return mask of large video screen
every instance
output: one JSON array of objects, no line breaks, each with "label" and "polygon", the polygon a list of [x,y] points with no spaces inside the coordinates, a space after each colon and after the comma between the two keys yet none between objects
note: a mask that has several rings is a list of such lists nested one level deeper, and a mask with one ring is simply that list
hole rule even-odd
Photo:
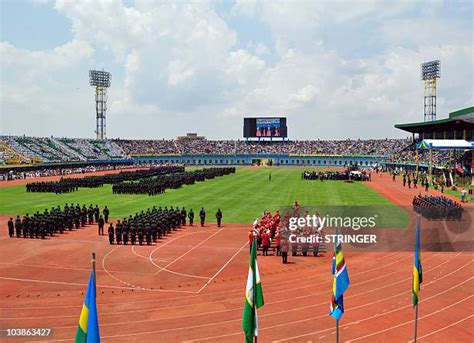
[{"label": "large video screen", "polygon": [[264,138],[276,137],[287,138],[287,123],[286,125],[287,118],[283,117],[259,117],[255,118],[244,118],[244,138]]}]

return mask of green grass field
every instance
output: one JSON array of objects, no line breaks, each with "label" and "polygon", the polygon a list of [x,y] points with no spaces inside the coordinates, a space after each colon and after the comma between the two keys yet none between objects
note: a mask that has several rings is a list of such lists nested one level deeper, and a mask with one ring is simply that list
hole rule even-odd
[{"label": "green grass field", "polygon": [[[323,215],[334,210],[331,206],[356,206],[374,209],[381,221],[381,226],[406,226],[408,219],[404,211],[395,206],[385,198],[360,182],[350,184],[340,181],[310,181],[300,180],[301,169],[286,168],[258,169],[252,170],[239,168],[235,174],[222,177],[173,190],[167,190],[165,194],[150,197],[145,195],[113,195],[109,184],[97,189],[82,188],[77,192],[61,195],[46,193],[27,193],[24,186],[15,186],[0,188],[0,214],[24,214],[67,203],[97,204],[102,208],[105,204],[110,208],[112,218],[119,218],[155,206],[183,206],[196,212],[202,207],[206,209],[209,221],[215,221],[214,215],[218,207],[222,209],[224,216],[223,222],[240,223],[250,223],[265,210],[273,211],[290,206],[296,200],[304,206],[308,206],[312,210],[319,210]],[[272,182],[267,181],[270,170],[272,174]]]}]

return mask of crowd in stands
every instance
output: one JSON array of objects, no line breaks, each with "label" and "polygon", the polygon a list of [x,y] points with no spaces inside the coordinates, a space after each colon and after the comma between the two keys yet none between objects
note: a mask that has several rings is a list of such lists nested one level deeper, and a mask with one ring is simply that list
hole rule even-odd
[{"label": "crowd in stands", "polygon": [[[400,149],[387,157],[386,161],[391,162],[405,164],[407,163],[416,164],[417,157],[416,154],[416,147],[415,143],[413,143],[401,149]],[[449,160],[451,151],[447,150],[432,150],[432,164],[440,166],[443,166],[447,164]],[[418,149],[418,160],[420,164],[428,164],[430,160],[429,150],[423,149]]]},{"label": "crowd in stands", "polygon": [[426,195],[422,196],[421,194],[414,197],[413,202],[412,202],[414,211],[420,214],[426,218],[430,220],[460,220],[462,216],[463,209],[461,205],[455,201],[448,198],[444,196],[432,196]]},{"label": "crowd in stands", "polygon": [[122,140],[116,139],[118,140],[113,140],[113,143],[119,146],[124,150],[126,154],[130,155],[137,154],[156,154],[160,155],[169,154],[177,154],[179,153],[174,140]]},{"label": "crowd in stands", "polygon": [[79,167],[69,167],[67,168],[53,165],[47,168],[36,169],[24,171],[20,169],[18,170],[0,169],[0,181],[15,180],[27,179],[40,177],[63,176],[74,174],[78,174],[93,173],[102,171],[147,168],[152,166],[149,164],[110,164],[90,165]]},{"label": "crowd in stands", "polygon": [[122,147],[127,154],[189,154],[194,155],[217,154],[229,155],[238,154],[311,154],[334,155],[370,155],[387,156],[410,144],[409,140],[401,139],[359,140],[317,140],[295,141],[261,141],[219,140],[214,141],[210,140],[200,139],[191,140],[115,140],[114,142]]},{"label": "crowd in stands", "polygon": [[9,136],[0,136],[0,147],[4,153],[8,153],[8,156],[4,160],[10,164],[40,162],[46,163],[59,162],[85,161],[102,160],[123,159],[128,156],[119,145],[110,140],[76,139],[65,138],[45,137]]},{"label": "crowd in stands", "polygon": [[[62,162],[125,159],[135,154],[148,155],[224,155],[247,154],[279,154],[312,155],[380,156],[389,161],[399,163],[412,163],[416,160],[415,151],[415,145],[411,139],[373,139],[319,140],[263,141],[228,140],[186,139],[136,140],[122,139],[100,140],[69,138],[13,136],[0,136],[0,159],[7,163],[28,163],[33,161],[46,162]],[[448,160],[449,152],[441,151],[433,151],[433,160],[435,164],[442,165]],[[429,153],[425,150],[419,150],[419,159],[421,163],[427,163],[429,159]]]}]

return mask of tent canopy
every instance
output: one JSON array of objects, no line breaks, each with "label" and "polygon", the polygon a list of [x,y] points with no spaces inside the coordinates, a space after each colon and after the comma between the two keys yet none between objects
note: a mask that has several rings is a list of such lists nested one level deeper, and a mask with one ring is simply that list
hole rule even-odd
[{"label": "tent canopy", "polygon": [[465,140],[442,139],[424,139],[419,143],[418,148],[421,149],[463,149],[461,150],[470,149],[474,149],[474,142],[469,142]]}]

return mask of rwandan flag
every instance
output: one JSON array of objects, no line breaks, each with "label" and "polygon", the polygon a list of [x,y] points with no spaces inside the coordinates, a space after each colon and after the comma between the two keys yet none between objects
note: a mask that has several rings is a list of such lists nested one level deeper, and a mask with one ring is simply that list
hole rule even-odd
[{"label": "rwandan flag", "polygon": [[79,325],[76,333],[75,342],[78,343],[91,343],[100,342],[100,338],[97,312],[96,301],[95,278],[94,272],[92,270],[91,274],[82,309],[79,321]]},{"label": "rwandan flag", "polygon": [[254,337],[258,336],[258,328],[257,309],[264,305],[264,301],[263,294],[259,272],[257,261],[257,255],[256,238],[254,237],[252,244],[250,258],[248,277],[246,288],[243,314],[242,327],[245,333],[246,341],[248,343],[252,342]]},{"label": "rwandan flag", "polygon": [[416,226],[416,238],[414,252],[414,257],[413,280],[413,285],[412,289],[413,299],[413,306],[414,308],[418,305],[420,286],[422,282],[422,269],[420,251],[420,216],[418,216]]},{"label": "rwandan flag", "polygon": [[[332,273],[334,276],[331,302],[330,309],[330,316],[334,317],[336,320],[340,320],[344,311],[343,298],[343,294],[349,286],[350,282],[342,251],[342,243],[338,239],[335,243],[335,251],[333,256],[332,265]],[[336,235],[338,235],[338,231],[336,228]]]}]

